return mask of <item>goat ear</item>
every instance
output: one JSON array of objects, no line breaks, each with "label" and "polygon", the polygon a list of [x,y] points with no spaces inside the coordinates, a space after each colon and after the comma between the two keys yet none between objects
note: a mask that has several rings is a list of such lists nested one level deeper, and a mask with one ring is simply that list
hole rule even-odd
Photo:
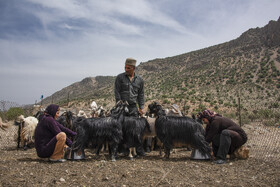
[{"label": "goat ear", "polygon": [[129,104],[126,100],[124,103],[125,105],[129,105]]}]

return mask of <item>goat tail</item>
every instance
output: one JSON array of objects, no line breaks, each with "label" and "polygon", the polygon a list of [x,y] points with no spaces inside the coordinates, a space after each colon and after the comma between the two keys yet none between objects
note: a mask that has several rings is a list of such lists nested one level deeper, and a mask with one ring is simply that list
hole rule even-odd
[{"label": "goat tail", "polygon": [[197,132],[198,133],[195,133],[193,138],[194,138],[193,144],[195,148],[197,148],[203,156],[207,156],[211,157],[211,149],[208,142],[207,141],[206,142],[204,137],[201,133]]},{"label": "goat tail", "polygon": [[71,149],[74,151],[81,150],[83,142],[81,138],[75,138],[74,142],[72,144]]},{"label": "goat tail", "polygon": [[82,149],[80,148],[82,147],[78,144],[76,144],[78,143],[74,141],[71,147],[72,150],[75,151]]},{"label": "goat tail", "polygon": [[86,143],[88,138],[86,132],[85,134],[85,130],[82,128],[78,128],[77,133],[77,135],[75,137],[74,142],[73,142],[71,147],[73,151],[74,150],[75,151],[83,149],[84,145],[85,147],[85,143]]},{"label": "goat tail", "polygon": [[24,140],[28,142],[32,141],[32,139],[34,136],[35,131],[37,124],[38,123],[34,123],[30,124],[26,126],[23,127],[21,131],[22,136]]}]

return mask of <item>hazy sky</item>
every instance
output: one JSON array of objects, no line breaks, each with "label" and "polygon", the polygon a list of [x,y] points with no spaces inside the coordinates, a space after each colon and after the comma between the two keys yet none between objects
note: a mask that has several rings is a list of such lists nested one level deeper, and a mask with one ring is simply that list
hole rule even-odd
[{"label": "hazy sky", "polygon": [[21,104],[30,104],[40,100],[41,95],[48,96],[75,82],[80,81],[86,77],[104,76],[108,75],[115,76],[124,71],[124,62],[127,57],[137,58],[137,64],[157,58],[163,58],[177,55],[229,41],[238,37],[244,32],[251,28],[262,27],[272,20],[277,20],[280,15],[280,0],[274,0],[24,0],[0,0],[0,100],[12,101]]}]

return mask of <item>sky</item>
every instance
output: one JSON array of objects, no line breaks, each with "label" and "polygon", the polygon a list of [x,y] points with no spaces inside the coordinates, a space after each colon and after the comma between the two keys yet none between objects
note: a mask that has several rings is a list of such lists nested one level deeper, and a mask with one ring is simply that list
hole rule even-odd
[{"label": "sky", "polygon": [[279,20],[280,0],[101,0],[0,0],[0,101],[11,101],[20,104],[32,104],[40,101],[41,95],[45,98],[66,87],[87,77],[106,76],[115,76],[124,71],[124,63],[126,58],[131,57],[137,59],[137,64],[158,58],[170,57],[208,47],[235,39],[250,28],[262,27],[272,20]]}]

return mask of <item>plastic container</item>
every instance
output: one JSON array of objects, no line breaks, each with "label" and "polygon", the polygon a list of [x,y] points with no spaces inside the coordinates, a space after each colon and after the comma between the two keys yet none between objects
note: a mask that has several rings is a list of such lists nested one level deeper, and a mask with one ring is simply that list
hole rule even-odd
[{"label": "plastic container", "polygon": [[202,155],[200,151],[197,149],[193,149],[191,155],[191,159],[200,160],[208,160],[211,158],[207,155]]},{"label": "plastic container", "polygon": [[67,157],[68,160],[80,160],[85,159],[85,155],[84,150],[78,151],[77,152],[72,150],[71,150]]}]

